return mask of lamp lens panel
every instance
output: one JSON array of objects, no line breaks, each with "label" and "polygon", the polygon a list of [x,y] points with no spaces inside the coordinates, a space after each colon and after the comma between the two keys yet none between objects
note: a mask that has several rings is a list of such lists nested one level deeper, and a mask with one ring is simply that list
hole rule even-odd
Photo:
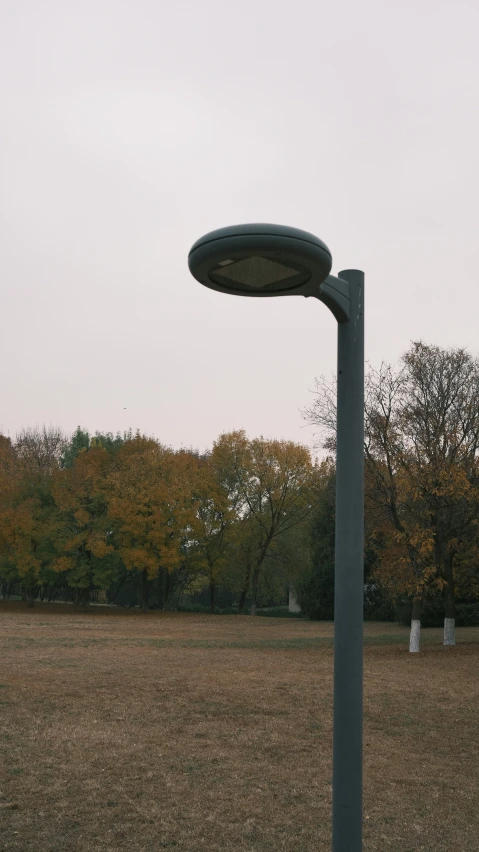
[{"label": "lamp lens panel", "polygon": [[218,264],[221,268],[220,273],[222,278],[228,279],[234,283],[257,289],[260,289],[279,282],[284,282],[289,278],[297,278],[298,274],[298,270],[264,257],[258,256],[244,258],[236,262],[222,262]]}]

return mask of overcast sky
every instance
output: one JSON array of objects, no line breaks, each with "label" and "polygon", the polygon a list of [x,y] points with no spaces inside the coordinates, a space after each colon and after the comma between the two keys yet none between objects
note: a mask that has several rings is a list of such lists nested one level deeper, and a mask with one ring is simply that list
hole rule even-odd
[{"label": "overcast sky", "polygon": [[304,298],[250,299],[215,293],[199,285],[188,272],[187,255],[194,240],[214,228],[248,222],[268,222],[294,226],[317,234],[332,250],[334,275],[348,267],[366,272],[366,359],[376,366],[383,360],[395,363],[414,339],[479,352],[479,242],[478,237],[479,159],[479,5],[476,0],[362,0],[245,0],[241,3],[211,0],[0,0],[0,213],[1,361],[0,430],[13,436],[23,427],[50,422],[71,433],[79,423],[93,432],[137,429],[173,446],[209,447],[220,433],[234,429],[312,444],[313,429],[305,425],[298,410],[311,403],[315,376],[333,374],[336,367],[336,321],[319,301]]}]

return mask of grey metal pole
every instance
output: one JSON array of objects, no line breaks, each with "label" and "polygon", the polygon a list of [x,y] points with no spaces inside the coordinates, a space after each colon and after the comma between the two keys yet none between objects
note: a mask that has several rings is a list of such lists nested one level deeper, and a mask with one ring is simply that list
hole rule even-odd
[{"label": "grey metal pole", "polygon": [[363,698],[363,610],[364,588],[364,273],[357,270],[345,270],[338,275],[350,284],[350,320],[338,323],[337,431],[335,558],[334,655],[333,772],[333,825],[332,852],[360,852],[362,848],[362,752]]}]

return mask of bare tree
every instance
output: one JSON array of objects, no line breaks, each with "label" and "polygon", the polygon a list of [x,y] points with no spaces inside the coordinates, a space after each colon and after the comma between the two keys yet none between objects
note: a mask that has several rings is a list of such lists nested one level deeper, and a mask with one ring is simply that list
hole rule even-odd
[{"label": "bare tree", "polygon": [[[369,514],[376,512],[376,520],[388,518],[407,554],[412,581],[409,586],[413,604],[410,649],[418,651],[421,605],[425,592],[432,587],[445,589],[444,644],[455,644],[455,563],[464,563],[465,552],[471,555],[478,543],[477,518],[479,511],[479,473],[477,456],[479,448],[479,361],[462,349],[445,350],[414,341],[396,370],[384,362],[378,371],[369,367],[365,382],[365,429],[366,495]],[[336,386],[322,378],[316,382],[316,402],[302,412],[309,423],[320,426],[322,447],[335,450],[336,414]]]},{"label": "bare tree", "polygon": [[49,474],[55,469],[59,467],[61,457],[69,440],[59,427],[51,426],[37,426],[30,428],[23,429],[17,434],[14,444],[17,456],[31,472],[38,472]]}]

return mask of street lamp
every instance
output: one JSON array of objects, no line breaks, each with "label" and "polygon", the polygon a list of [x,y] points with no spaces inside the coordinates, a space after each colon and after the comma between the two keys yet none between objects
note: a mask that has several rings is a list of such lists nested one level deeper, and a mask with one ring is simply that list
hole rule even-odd
[{"label": "street lamp", "polygon": [[332,852],[360,852],[362,845],[362,735],[364,519],[364,272],[346,269],[336,277],[330,275],[332,256],[326,245],[312,234],[293,228],[268,224],[254,224],[228,227],[208,233],[193,244],[188,257],[189,270],[198,281],[211,289],[230,294],[254,297],[293,296],[315,297],[326,304],[338,322],[337,417],[334,644],[333,784],[333,817]]}]

